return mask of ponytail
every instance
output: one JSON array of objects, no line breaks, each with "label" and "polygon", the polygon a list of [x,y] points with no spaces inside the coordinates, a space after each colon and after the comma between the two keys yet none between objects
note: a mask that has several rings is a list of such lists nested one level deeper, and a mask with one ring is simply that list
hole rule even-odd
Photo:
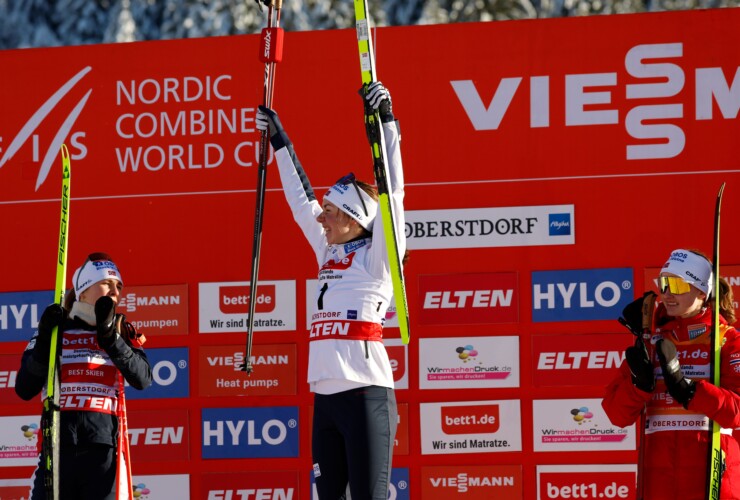
[{"label": "ponytail", "polygon": [[[719,290],[714,292],[711,297],[708,297],[705,301],[705,306],[710,307],[714,306],[715,297],[719,297],[719,313],[731,326],[737,320],[734,309],[734,298],[731,286],[729,284],[726,279],[720,276],[719,279]],[[689,249],[689,251],[702,257],[708,261],[712,265],[710,258],[706,254],[699,250],[693,249]],[[712,280],[714,280],[714,276],[712,274]]]},{"label": "ponytail", "polygon": [[[735,323],[736,319],[734,308],[734,297],[732,288],[725,278],[721,277],[719,279],[719,290],[717,295],[719,303],[719,311],[722,317],[731,325]],[[711,299],[707,302],[713,306],[715,299]]]}]

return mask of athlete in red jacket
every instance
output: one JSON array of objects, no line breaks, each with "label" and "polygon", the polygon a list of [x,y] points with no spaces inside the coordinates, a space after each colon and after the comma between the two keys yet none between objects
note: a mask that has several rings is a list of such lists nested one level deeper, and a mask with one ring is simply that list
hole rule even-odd
[{"label": "athlete in red jacket", "polygon": [[[706,478],[709,436],[708,418],[722,426],[721,445],[725,459],[721,485],[721,499],[740,499],[740,447],[732,435],[733,430],[740,427],[740,334],[729,324],[735,321],[731,288],[722,278],[720,284],[720,387],[711,384],[709,367],[712,324],[711,303],[707,299],[713,300],[711,263],[703,256],[695,252],[680,249],[673,252],[660,273],[660,299],[652,319],[651,337],[646,350],[638,344],[628,348],[618,374],[607,387],[602,406],[613,424],[624,428],[636,422],[647,403],[644,452],[641,476],[644,500],[703,500],[706,496]],[[624,316],[632,332],[642,332],[642,307],[648,293],[625,308]]]}]

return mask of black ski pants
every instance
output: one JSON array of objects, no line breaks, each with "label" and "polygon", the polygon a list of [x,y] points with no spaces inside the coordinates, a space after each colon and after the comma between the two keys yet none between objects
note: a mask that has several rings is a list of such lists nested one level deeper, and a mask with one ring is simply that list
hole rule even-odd
[{"label": "black ski pants", "polygon": [[314,474],[319,500],[344,500],[348,482],[352,500],[387,500],[395,436],[398,420],[397,405],[393,389],[376,386],[369,386],[329,395],[315,394],[312,441]]}]

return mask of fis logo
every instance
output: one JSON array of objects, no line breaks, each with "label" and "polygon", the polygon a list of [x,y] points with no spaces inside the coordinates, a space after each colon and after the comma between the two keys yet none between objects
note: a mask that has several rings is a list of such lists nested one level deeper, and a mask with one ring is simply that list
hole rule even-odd
[{"label": "fis logo", "polygon": [[[92,68],[88,66],[81,70],[65,83],[39,107],[16,134],[5,151],[0,150],[0,168],[13,158],[21,148],[30,138],[32,149],[32,162],[39,162],[39,135],[34,133],[41,124],[60,102]],[[92,91],[90,88],[77,103],[58,129],[55,134],[45,153],[36,182],[35,188],[36,192],[46,179],[62,144],[69,137],[69,141],[77,150],[79,154],[71,158],[76,160],[85,158],[87,154],[87,148],[80,140],[85,137],[85,132],[78,132],[70,133],[77,119],[83,110]]]},{"label": "fis logo", "polygon": [[599,320],[612,320],[618,318],[622,310],[633,298],[632,268],[612,268],[608,269],[574,270],[570,271],[545,271],[532,273],[532,306],[533,322]]}]

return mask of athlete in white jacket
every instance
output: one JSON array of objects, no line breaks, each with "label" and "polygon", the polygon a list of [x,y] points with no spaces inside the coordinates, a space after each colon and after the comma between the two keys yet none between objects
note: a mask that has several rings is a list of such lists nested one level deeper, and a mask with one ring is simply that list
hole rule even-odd
[{"label": "athlete in white jacket", "polygon": [[[260,106],[256,121],[258,130],[269,130],[285,195],[294,217],[315,253],[319,269],[316,296],[309,335],[308,383],[315,394],[312,444],[314,476],[320,500],[344,499],[348,482],[352,500],[387,499],[397,418],[392,369],[382,341],[382,329],[387,309],[392,299],[392,285],[385,238],[375,188],[356,179],[352,173],[343,177],[325,193],[321,205],[317,199],[290,141],[274,111]],[[397,228],[399,254],[403,255],[406,250],[403,203],[404,189],[398,126],[392,114],[390,95],[380,82],[371,85],[364,97],[380,113],[390,174],[389,187]]]}]

